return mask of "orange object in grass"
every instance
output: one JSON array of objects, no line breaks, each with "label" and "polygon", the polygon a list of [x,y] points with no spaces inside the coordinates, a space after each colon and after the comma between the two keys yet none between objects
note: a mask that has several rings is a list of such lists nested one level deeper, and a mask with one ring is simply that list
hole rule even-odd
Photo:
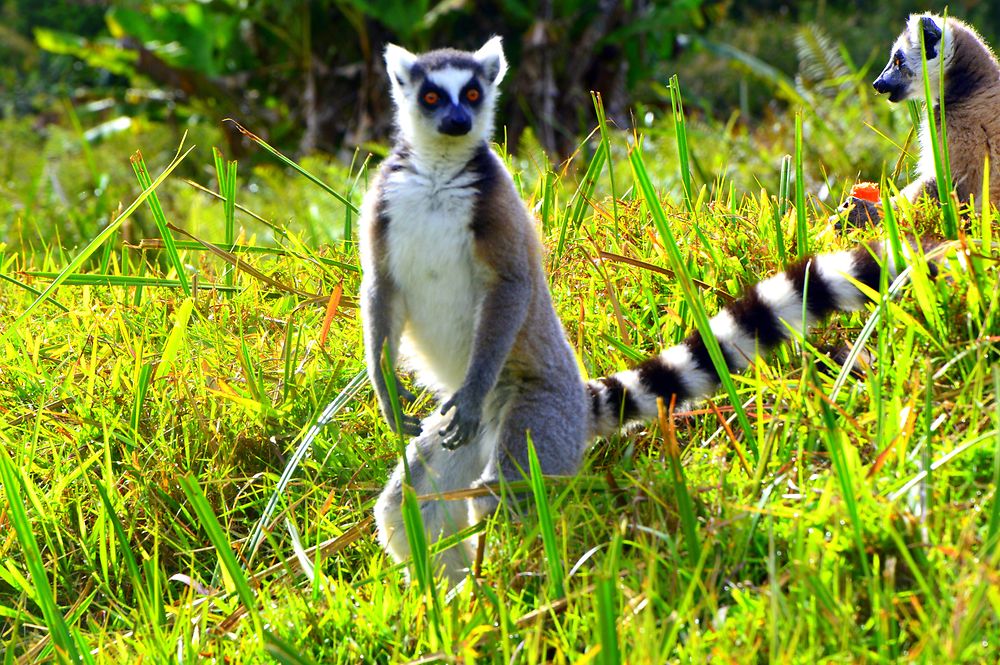
[{"label": "orange object in grass", "polygon": [[851,194],[852,197],[875,203],[881,203],[881,199],[879,187],[878,183],[868,182],[859,182],[852,187]]}]

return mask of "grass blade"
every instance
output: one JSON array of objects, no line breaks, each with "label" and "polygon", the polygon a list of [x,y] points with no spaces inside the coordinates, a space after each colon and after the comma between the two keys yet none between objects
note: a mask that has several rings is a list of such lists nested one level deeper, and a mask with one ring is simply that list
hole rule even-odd
[{"label": "grass blade", "polygon": [[693,186],[691,177],[690,158],[687,139],[686,120],[684,114],[682,97],[680,92],[678,75],[674,74],[670,79],[669,84],[673,124],[679,163],[680,175],[685,205],[690,213],[694,214]]},{"label": "grass blade", "polygon": [[564,579],[564,573],[550,507],[545,487],[544,479],[533,443],[529,433],[528,438],[528,456],[531,487],[538,516],[540,530],[551,582],[551,590],[554,598],[561,598],[565,596]]},{"label": "grass blade", "polygon": [[796,221],[797,257],[801,259],[809,254],[809,233],[805,205],[805,184],[803,160],[803,142],[802,113],[800,109],[795,116],[795,197]]},{"label": "grass blade", "polygon": [[614,237],[617,241],[620,237],[619,228],[619,222],[618,199],[616,189],[614,170],[614,160],[612,157],[610,140],[606,116],[601,95],[599,92],[592,92],[591,94],[600,130],[601,142],[605,147],[605,151],[608,157],[607,162],[610,187],[614,233]]},{"label": "grass blade", "polygon": [[214,547],[225,570],[235,587],[236,592],[241,602],[253,621],[255,633],[259,636],[263,630],[254,594],[244,573],[235,556],[216,516],[195,478],[189,474],[179,478],[180,485],[195,512],[200,524]]},{"label": "grass blade", "polygon": [[249,568],[262,539],[264,530],[270,523],[280,500],[299,465],[322,430],[344,406],[350,402],[367,381],[367,373],[363,370],[354,376],[344,389],[330,402],[306,433],[282,471],[274,491],[269,499],[242,552]]},{"label": "grass blade", "polygon": [[[166,218],[155,191],[151,191],[147,199],[154,221],[170,261],[176,273],[182,289],[187,296],[191,296],[191,290],[183,263],[180,257],[173,237],[168,227]],[[152,184],[152,179],[145,164],[140,151],[136,151],[131,157],[130,161],[140,186],[144,189],[149,188]]]},{"label": "grass blade", "polygon": [[780,264],[784,265],[787,261],[784,239],[783,221],[787,213],[789,199],[788,194],[790,186],[791,157],[788,155],[784,155],[781,162],[779,185],[778,205],[775,209],[774,217],[775,237],[775,245],[777,249],[778,259]]},{"label": "grass blade", "polygon": [[432,594],[434,589],[433,569],[431,564],[432,560],[421,515],[419,503],[411,486],[405,485],[403,489],[403,497],[402,516],[412,559],[413,577],[421,589]]},{"label": "grass blade", "polygon": [[[235,232],[235,215],[236,181],[237,161],[233,160],[225,163],[222,154],[217,148],[213,148],[213,154],[219,188],[219,193],[224,202],[224,246],[228,252],[236,243]],[[227,286],[233,286],[235,277],[234,270],[226,269],[225,282]]]},{"label": "grass blade", "polygon": [[567,210],[563,216],[563,221],[552,261],[558,261],[562,256],[570,227],[574,232],[579,228],[594,192],[599,174],[608,155],[605,144],[601,143],[596,150]]},{"label": "grass blade", "polygon": [[604,665],[618,665],[622,662],[617,631],[618,603],[616,582],[614,578],[603,578],[598,581],[596,590],[598,615],[598,631],[600,638],[600,650],[598,662]]},{"label": "grass blade", "polygon": [[904,265],[903,237],[901,233],[895,216],[896,212],[892,204],[888,183],[883,179],[880,188],[880,196],[882,200],[883,208],[883,225],[886,229],[886,234],[888,241],[887,247],[889,251],[889,260],[892,265],[900,266]]},{"label": "grass blade", "polygon": [[696,288],[665,215],[660,201],[653,187],[639,149],[635,147],[630,151],[629,156],[635,179],[650,211],[654,223],[662,239],[673,270],[681,286],[695,321],[696,327],[705,344],[721,382],[728,395],[755,461],[758,453],[753,429],[745,412],[717,340],[711,329],[709,319],[702,301],[700,291]]},{"label": "grass blade", "polygon": [[128,536],[118,516],[115,508],[104,485],[96,479],[94,485],[100,497],[117,539],[125,562],[125,566],[135,594],[140,612],[149,626],[154,627],[159,623],[160,613],[154,609],[147,594],[144,580],[130,546]]},{"label": "grass blade", "polygon": [[70,663],[77,663],[80,659],[80,654],[61,613],[56,604],[39,547],[35,539],[20,490],[24,482],[4,446],[0,451],[0,474],[9,509],[9,519],[13,524],[15,532],[31,576],[31,581],[34,587],[34,600],[41,608],[59,660]]},{"label": "grass blade", "polygon": [[[996,443],[994,447],[994,455],[992,475],[994,492],[995,490],[989,517],[986,541],[990,548],[995,562],[1000,551],[1000,405],[995,403],[993,409]],[[994,391],[994,400],[1000,399],[1000,365],[994,365],[992,369],[992,380]]]},{"label": "grass blade", "polygon": [[676,435],[673,416],[673,405],[671,405],[669,414],[662,399],[657,399],[661,432],[665,439],[671,469],[670,476],[677,501],[678,512],[681,520],[682,529],[688,548],[688,558],[693,564],[701,557],[701,546],[699,541],[694,507],[689,494],[683,471],[683,466],[680,459],[680,448]]},{"label": "grass blade", "polygon": [[[0,281],[4,281],[16,286],[31,293],[37,297],[41,295],[41,291],[10,276],[2,273],[0,273]],[[58,301],[50,297],[48,302],[64,312],[69,312],[68,308]]]},{"label": "grass blade", "polygon": [[[180,280],[175,280],[144,276],[88,273],[90,274],[70,274],[64,278],[62,284],[66,286],[99,286],[122,287],[151,287],[175,289],[181,288]],[[241,287],[230,287],[220,284],[208,282],[196,284],[199,291],[210,290],[216,290],[222,292],[232,292],[239,291]],[[26,271],[24,274],[42,279],[56,280],[62,273],[36,271]]]},{"label": "grass blade", "polygon": [[[186,231],[173,225],[169,225],[171,229],[201,244],[204,249],[233,266],[238,271],[243,272],[267,284],[276,289],[311,299],[322,299],[320,294],[306,292],[280,282],[256,269],[245,261],[240,261],[239,257],[228,251],[219,248],[214,244],[206,242]],[[230,286],[229,289],[235,288]]]},{"label": "grass blade", "polygon": [[265,651],[275,660],[283,665],[312,665],[313,661],[300,653],[288,642],[282,639],[269,630],[265,630],[264,635]]},{"label": "grass blade", "polygon": [[835,413],[826,401],[820,401],[825,426],[824,434],[836,477],[841,487],[842,497],[847,509],[851,524],[852,534],[861,566],[866,577],[870,575],[870,566],[865,548],[862,527],[862,521],[858,508],[857,493],[854,487],[855,465],[850,463],[847,454],[842,430],[838,425]]},{"label": "grass blade", "polygon": [[[931,91],[923,29],[920,32],[921,67],[924,89],[926,115],[935,171],[935,180],[943,216],[943,233],[946,238],[953,239],[957,237],[958,222],[952,194],[952,183],[946,139],[946,121],[943,88],[945,78],[943,70],[944,58],[939,59],[942,70],[939,74],[942,88],[936,106]],[[940,117],[940,140],[935,114],[936,109]]]},{"label": "grass blade", "polygon": [[345,197],[314,175],[270,145],[260,137],[252,133],[238,122],[230,118],[226,119],[233,124],[239,132],[255,143],[259,145],[282,162],[314,183],[343,204],[355,214],[359,213],[358,207]]}]

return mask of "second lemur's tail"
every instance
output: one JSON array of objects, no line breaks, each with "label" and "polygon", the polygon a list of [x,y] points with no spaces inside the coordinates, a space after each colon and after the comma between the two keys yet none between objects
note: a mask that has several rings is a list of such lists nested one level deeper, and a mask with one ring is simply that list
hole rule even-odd
[{"label": "second lemur's tail", "polygon": [[[889,272],[890,282],[904,267],[882,259],[886,252],[882,242],[850,250],[807,257],[792,264],[784,271],[754,285],[710,320],[711,329],[719,343],[729,372],[744,370],[757,352],[766,353],[789,338],[792,330],[802,330],[804,312],[809,326],[815,325],[833,312],[859,310],[869,299],[858,287],[859,283],[877,292],[883,264]],[[702,337],[695,331],[681,343],[665,350],[634,368],[588,382],[586,386],[590,400],[590,431],[595,436],[610,436],[631,423],[648,422],[658,418],[657,398],[662,398],[668,407],[673,397],[677,405],[704,397],[716,389],[720,382]]]}]

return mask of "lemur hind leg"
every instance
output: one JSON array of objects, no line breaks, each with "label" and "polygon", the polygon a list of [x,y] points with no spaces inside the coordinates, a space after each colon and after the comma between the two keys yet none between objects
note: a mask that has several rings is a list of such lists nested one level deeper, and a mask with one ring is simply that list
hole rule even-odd
[{"label": "lemur hind leg", "polygon": [[[478,439],[453,451],[442,448],[439,430],[448,422],[448,418],[434,415],[423,422],[423,434],[411,440],[406,449],[406,458],[410,472],[410,481],[417,496],[431,495],[469,488],[481,476],[488,457]],[[401,460],[392,474],[374,507],[379,542],[397,562],[407,559],[411,553],[402,516],[403,487],[405,480],[405,468]],[[470,526],[468,510],[463,500],[428,499],[420,502],[422,522],[430,544]],[[469,539],[436,555],[434,564],[435,572],[443,571],[451,585],[461,581],[474,560],[476,544],[475,539]]]},{"label": "lemur hind leg", "polygon": [[[576,379],[562,385],[523,386],[510,397],[500,424],[498,443],[474,487],[494,485],[502,479],[509,482],[526,479],[529,473],[527,440],[529,435],[536,452],[541,470],[545,475],[572,475],[578,471],[586,448],[588,433],[585,393]],[[469,523],[475,523],[495,512],[499,506],[500,496],[497,491],[490,494],[469,499]]]}]

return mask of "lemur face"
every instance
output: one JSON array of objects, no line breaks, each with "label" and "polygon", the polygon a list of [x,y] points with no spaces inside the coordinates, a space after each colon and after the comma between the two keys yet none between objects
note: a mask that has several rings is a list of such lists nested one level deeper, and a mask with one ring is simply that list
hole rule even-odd
[{"label": "lemur face", "polygon": [[940,17],[931,15],[911,15],[906,28],[893,45],[889,62],[873,84],[874,89],[879,93],[889,93],[889,102],[898,102],[913,98],[921,98],[923,94],[920,38],[922,32],[927,60],[928,76],[932,95],[936,98],[938,94],[941,70],[941,57],[943,52],[946,66],[949,59],[950,40],[945,27],[943,31],[944,20]]},{"label": "lemur face", "polygon": [[490,138],[493,128],[494,105],[498,94],[497,88],[507,69],[500,38],[494,37],[475,53],[446,49],[416,55],[396,45],[388,45],[385,52],[385,62],[397,108],[397,123],[404,139],[421,142],[459,143]]}]

